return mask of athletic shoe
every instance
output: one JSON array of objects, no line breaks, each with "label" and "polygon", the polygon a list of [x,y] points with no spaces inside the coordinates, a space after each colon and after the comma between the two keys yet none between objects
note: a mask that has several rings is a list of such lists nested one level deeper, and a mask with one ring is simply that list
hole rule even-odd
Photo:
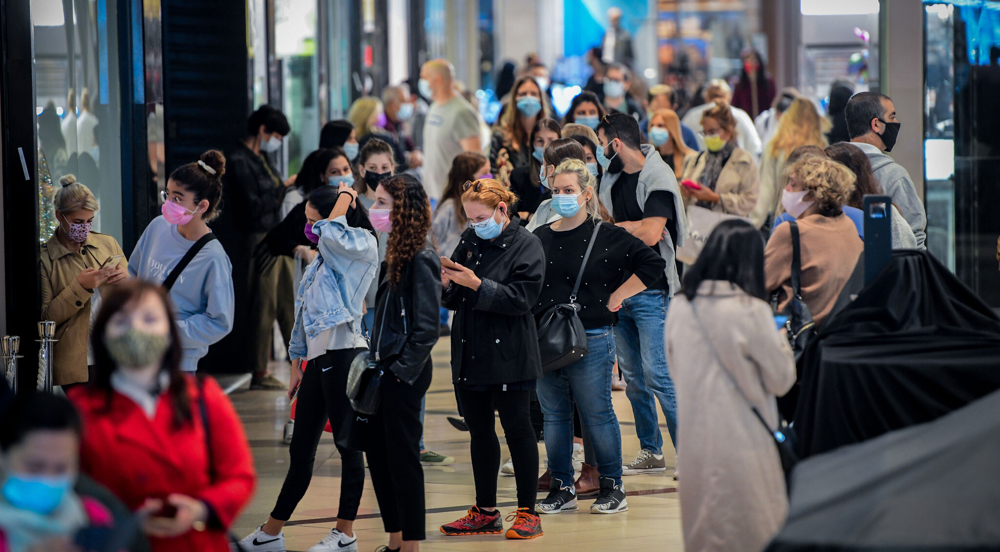
[{"label": "athletic shoe", "polygon": [[425,466],[442,466],[454,463],[454,458],[449,456],[445,456],[432,451],[428,451],[420,453],[420,463]]},{"label": "athletic shoe", "polygon": [[492,514],[484,514],[477,506],[473,506],[468,512],[466,516],[454,522],[441,526],[439,531],[448,536],[460,536],[490,534],[500,534],[503,530],[503,523],[499,511],[496,511]]},{"label": "athletic shoe", "polygon": [[656,454],[651,451],[643,449],[638,454],[635,460],[631,463],[623,466],[623,475],[637,475],[651,473],[664,472],[666,469],[663,454]]},{"label": "athletic shoe", "polygon": [[447,416],[446,418],[449,423],[456,429],[463,432],[468,432],[469,428],[463,418],[457,417]]},{"label": "athletic shoe", "polygon": [[547,497],[540,502],[537,507],[539,513],[544,514],[556,514],[566,511],[574,511],[578,509],[578,502],[573,486],[567,485],[557,478],[553,478],[551,489]]},{"label": "athletic shoe", "polygon": [[283,444],[290,445],[293,436],[294,428],[294,420],[290,420],[284,425],[283,438]]},{"label": "athletic shoe", "polygon": [[354,535],[348,536],[335,528],[316,545],[308,549],[307,552],[358,552],[357,537]]},{"label": "athletic shoe", "polygon": [[282,531],[275,537],[264,532],[261,524],[254,532],[242,539],[239,543],[240,548],[245,551],[260,552],[285,552],[285,540]]},{"label": "athletic shoe", "polygon": [[526,508],[519,508],[516,512],[512,512],[507,518],[507,521],[514,521],[512,527],[506,531],[506,539],[531,539],[543,536],[540,517]]},{"label": "athletic shoe", "polygon": [[515,475],[512,459],[508,459],[505,463],[503,463],[500,469],[500,475],[507,477],[511,477]]},{"label": "athletic shoe", "polygon": [[288,386],[270,374],[267,374],[260,378],[255,378],[251,381],[250,388],[252,390],[286,390]]},{"label": "athletic shoe", "polygon": [[579,471],[581,470],[585,460],[585,454],[583,445],[580,443],[573,443],[572,464],[575,471]]},{"label": "athletic shoe", "polygon": [[627,511],[628,508],[625,491],[623,485],[616,485],[613,479],[605,477],[601,477],[600,483],[601,487],[599,496],[595,503],[591,505],[591,514],[612,514]]}]

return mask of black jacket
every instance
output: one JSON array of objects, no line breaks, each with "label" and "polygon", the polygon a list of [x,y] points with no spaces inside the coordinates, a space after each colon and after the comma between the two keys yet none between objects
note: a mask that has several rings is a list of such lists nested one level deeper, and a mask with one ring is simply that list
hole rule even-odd
[{"label": "black jacket", "polygon": [[[543,287],[545,262],[541,241],[521,225],[515,215],[502,234],[495,241],[481,240],[471,228],[465,231],[451,259],[473,270],[482,281],[478,292],[453,283],[444,293],[443,306],[456,312],[453,323],[451,340],[453,381],[458,384],[474,385],[511,383],[534,380],[542,376],[535,321],[531,311]],[[499,252],[499,257],[483,269],[479,268],[482,255],[488,252],[492,255]],[[470,359],[475,361],[472,366],[463,366],[464,347],[470,347]],[[492,247],[501,251],[489,252]]]},{"label": "black jacket", "polygon": [[271,255],[276,257],[283,255],[294,258],[296,246],[314,246],[305,235],[304,231],[307,220],[304,209],[307,201],[304,201],[292,208],[283,220],[266,235],[263,242],[268,249]]},{"label": "black jacket", "polygon": [[277,172],[266,159],[256,154],[239,141],[226,155],[226,171],[223,177],[225,210],[229,211],[234,228],[243,232],[262,233],[268,232],[280,222],[280,210],[286,191]]},{"label": "black jacket", "polygon": [[441,270],[438,255],[433,249],[426,248],[416,254],[405,271],[401,280],[394,289],[388,282],[388,272],[384,263],[381,270],[382,278],[378,287],[371,340],[371,352],[379,364],[405,383],[413,385],[428,364],[431,352],[439,337],[440,323]]}]

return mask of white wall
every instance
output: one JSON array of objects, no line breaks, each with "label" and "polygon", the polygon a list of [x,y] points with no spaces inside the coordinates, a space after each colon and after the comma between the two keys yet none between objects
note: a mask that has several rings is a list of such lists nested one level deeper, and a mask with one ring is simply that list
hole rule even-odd
[{"label": "white wall", "polygon": [[[511,60],[519,65],[523,64],[524,60],[528,53],[539,51],[539,11],[538,4],[562,3],[558,0],[542,0],[538,2],[531,0],[494,0],[495,41],[496,53],[495,61],[497,67],[501,67],[504,61]],[[545,22],[545,25],[558,26],[561,32],[563,22],[561,16],[559,21]]]}]

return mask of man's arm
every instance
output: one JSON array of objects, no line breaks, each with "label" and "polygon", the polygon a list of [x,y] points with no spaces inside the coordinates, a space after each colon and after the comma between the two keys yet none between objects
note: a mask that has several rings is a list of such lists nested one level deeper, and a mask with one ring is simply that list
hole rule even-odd
[{"label": "man's arm", "polygon": [[616,224],[621,227],[650,246],[656,245],[662,238],[663,231],[668,220],[667,217],[654,216],[638,221],[625,221]]},{"label": "man's arm", "polygon": [[460,139],[459,143],[463,150],[469,152],[482,152],[481,140],[480,136],[476,135],[475,136],[471,136]]}]

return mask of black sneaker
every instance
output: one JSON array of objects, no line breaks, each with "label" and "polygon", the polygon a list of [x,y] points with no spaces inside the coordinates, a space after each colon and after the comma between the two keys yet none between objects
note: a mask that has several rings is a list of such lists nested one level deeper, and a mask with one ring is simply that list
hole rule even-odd
[{"label": "black sneaker", "polygon": [[446,418],[449,423],[456,429],[463,432],[468,432],[469,429],[464,419],[465,418],[448,416]]},{"label": "black sneaker", "polygon": [[600,490],[598,498],[591,507],[591,513],[596,514],[612,514],[627,511],[628,508],[625,491],[623,485],[616,485],[613,479],[605,477],[600,477]]},{"label": "black sneaker", "polygon": [[556,514],[566,511],[574,511],[578,509],[578,503],[573,484],[567,485],[557,478],[551,480],[550,490],[548,496],[537,505],[537,511],[542,514]]}]

